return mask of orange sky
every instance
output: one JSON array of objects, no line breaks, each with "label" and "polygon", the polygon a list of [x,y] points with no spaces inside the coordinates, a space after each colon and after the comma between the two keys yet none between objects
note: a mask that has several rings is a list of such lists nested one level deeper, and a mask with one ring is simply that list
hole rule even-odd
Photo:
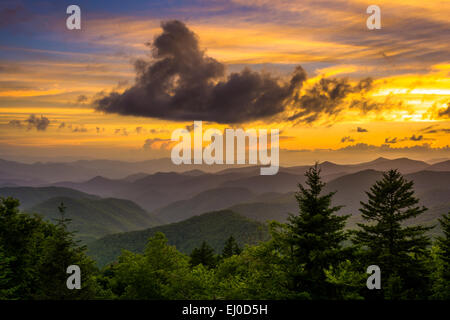
[{"label": "orange sky", "polygon": [[[168,151],[159,142],[143,148],[147,139],[169,139],[174,129],[191,125],[192,121],[178,122],[160,119],[106,114],[95,111],[92,102],[101,93],[120,92],[133,85],[135,76],[132,60],[150,56],[145,44],[161,32],[160,21],[169,17],[179,19],[197,34],[200,45],[207,55],[225,64],[229,73],[247,67],[272,73],[286,80],[295,65],[302,65],[309,75],[301,91],[305,92],[323,78],[347,78],[353,84],[365,77],[373,77],[372,89],[362,97],[360,93],[350,94],[340,105],[342,112],[335,116],[323,114],[311,123],[289,121],[283,116],[232,126],[247,128],[279,128],[281,132],[280,148],[288,150],[342,150],[337,162],[355,162],[358,158],[349,152],[347,161],[344,155],[348,146],[365,145],[381,148],[365,152],[365,157],[375,157],[385,152],[387,147],[398,150],[395,154],[425,159],[450,158],[449,144],[450,128],[450,88],[449,1],[395,1],[378,1],[382,16],[382,29],[370,31],[365,27],[365,8],[372,3],[360,0],[319,4],[312,1],[254,1],[216,2],[208,8],[197,8],[193,4],[148,15],[125,11],[121,13],[95,11],[84,23],[84,29],[72,33],[56,22],[61,18],[54,13],[35,13],[33,20],[48,19],[56,23],[35,34],[19,35],[25,39],[22,43],[10,41],[0,46],[0,157],[8,158],[21,157],[55,159],[66,157],[111,158],[133,160],[166,156]],[[381,107],[366,112],[349,106],[354,99],[364,99]],[[49,123],[43,131],[27,123],[31,114],[49,119]],[[203,126],[224,129],[227,125],[210,123]],[[423,146],[418,149],[411,154],[413,146]],[[52,43],[46,48],[41,43]],[[447,41],[442,40],[447,33]]]}]

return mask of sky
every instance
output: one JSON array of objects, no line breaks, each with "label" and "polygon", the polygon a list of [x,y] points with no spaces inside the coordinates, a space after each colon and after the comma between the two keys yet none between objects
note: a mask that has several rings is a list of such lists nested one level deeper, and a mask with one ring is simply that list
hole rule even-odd
[{"label": "sky", "polygon": [[[431,161],[450,158],[450,1],[368,1],[358,0],[312,1],[257,0],[201,1],[7,1],[0,2],[0,158],[21,161],[56,161],[99,158],[135,161],[169,156],[173,144],[170,140],[172,131],[178,128],[190,128],[195,120],[204,120],[204,128],[280,129],[280,163],[289,165],[328,160],[341,163],[352,163],[374,159],[380,156],[389,158],[402,157]],[[67,30],[67,6],[77,4],[81,10],[81,30]],[[377,4],[381,10],[381,29],[369,30],[366,25],[368,5]]]}]

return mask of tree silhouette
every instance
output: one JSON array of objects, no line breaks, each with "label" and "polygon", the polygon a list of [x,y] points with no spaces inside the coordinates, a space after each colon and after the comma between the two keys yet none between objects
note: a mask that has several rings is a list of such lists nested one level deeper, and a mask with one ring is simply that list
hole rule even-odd
[{"label": "tree silhouette", "polygon": [[382,179],[378,181],[370,188],[370,192],[366,192],[368,198],[368,202],[361,202],[362,207],[360,211],[367,223],[359,224],[360,230],[355,231],[354,243],[360,246],[364,249],[365,260],[368,265],[377,265],[381,268],[382,290],[373,292],[373,296],[383,297],[389,299],[412,299],[426,296],[427,285],[429,274],[425,265],[425,259],[427,255],[427,247],[430,243],[430,238],[424,234],[434,227],[412,226],[404,226],[405,222],[425,212],[428,208],[417,206],[419,200],[414,197],[413,182],[405,180],[397,170],[391,170],[383,174]]}]

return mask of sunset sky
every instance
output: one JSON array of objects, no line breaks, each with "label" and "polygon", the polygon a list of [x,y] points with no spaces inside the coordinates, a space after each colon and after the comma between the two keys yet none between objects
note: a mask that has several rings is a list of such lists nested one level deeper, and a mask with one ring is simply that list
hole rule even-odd
[{"label": "sunset sky", "polygon": [[[131,160],[158,158],[170,155],[172,130],[192,125],[193,120],[205,120],[204,128],[280,128],[280,164],[309,163],[316,160],[349,163],[374,159],[380,156],[391,158],[402,156],[430,161],[450,157],[450,1],[388,1],[384,0],[316,1],[251,0],[205,1],[7,1],[0,2],[0,158],[25,161],[53,161],[97,158]],[[170,88],[161,99],[159,93],[142,93],[142,86],[164,87],[154,76],[159,74],[155,65],[168,57],[174,59],[173,65],[184,73],[171,79]],[[66,7],[75,3],[81,7],[81,30],[66,30]],[[368,30],[366,7],[376,3],[381,9],[381,30]],[[177,46],[161,41],[160,56],[151,55],[155,48],[154,40],[164,32]],[[263,99],[248,106],[241,105],[248,95]],[[176,20],[181,24],[168,24],[164,30],[161,23]],[[177,93],[188,98],[177,105]],[[190,32],[195,34],[190,42],[183,43]],[[210,72],[209,65],[218,69]],[[193,106],[197,100],[201,106]]]}]

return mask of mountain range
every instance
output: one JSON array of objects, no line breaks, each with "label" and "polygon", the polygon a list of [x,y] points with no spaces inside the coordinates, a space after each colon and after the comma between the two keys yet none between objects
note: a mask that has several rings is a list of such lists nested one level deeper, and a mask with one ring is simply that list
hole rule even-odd
[{"label": "mountain range", "polygon": [[[230,232],[243,243],[254,241],[259,237],[246,238],[245,229],[235,228],[237,221],[244,225],[261,226],[266,222],[272,220],[284,222],[290,214],[296,214],[299,210],[294,196],[299,184],[305,182],[305,173],[311,166],[281,167],[278,174],[271,176],[261,176],[258,166],[225,167],[215,173],[204,166],[173,166],[168,158],[134,163],[103,160],[87,160],[64,163],[42,163],[26,164],[10,161],[0,160],[0,197],[11,196],[20,199],[22,211],[39,213],[47,220],[58,218],[58,207],[61,202],[67,207],[66,215],[73,220],[69,229],[78,231],[77,235],[101,261],[109,261],[120,252],[121,243],[135,244],[122,247],[135,250],[142,249],[149,234],[159,231],[170,233],[169,241],[187,254],[202,238],[209,241],[218,250]],[[378,158],[373,161],[357,164],[337,164],[325,161],[319,164],[323,180],[327,183],[325,192],[335,192],[332,205],[345,205],[337,214],[351,214],[346,227],[352,228],[362,220],[359,210],[361,201],[367,201],[366,191],[382,176],[383,171],[393,168],[402,172],[406,179],[414,181],[415,192],[421,204],[429,208],[427,212],[409,222],[430,225],[437,224],[437,217],[450,210],[450,160],[445,160],[431,164],[406,158],[392,159]],[[132,240],[135,234],[139,234],[139,241]],[[432,233],[439,234],[440,230],[436,227]],[[108,251],[103,256],[100,249]],[[113,249],[106,249],[110,242]],[[205,225],[209,225],[208,230],[202,229]],[[220,219],[221,213],[227,218]],[[221,235],[216,239],[214,233]]]}]

